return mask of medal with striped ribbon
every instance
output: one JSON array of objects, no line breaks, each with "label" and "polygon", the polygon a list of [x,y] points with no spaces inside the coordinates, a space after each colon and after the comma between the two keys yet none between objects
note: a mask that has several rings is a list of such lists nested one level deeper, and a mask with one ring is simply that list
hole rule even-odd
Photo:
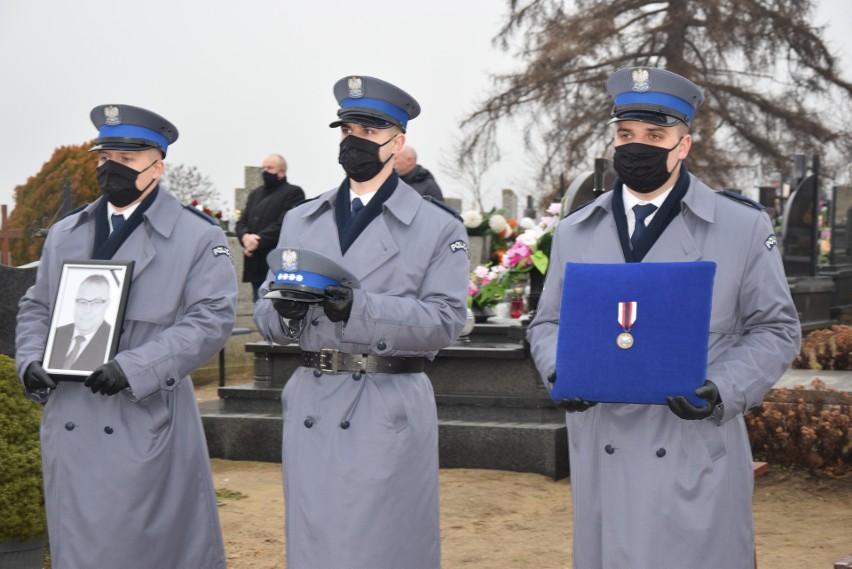
[{"label": "medal with striped ribbon", "polygon": [[618,321],[623,329],[623,333],[619,334],[617,338],[617,345],[622,349],[628,349],[632,347],[634,343],[634,337],[629,333],[636,319],[637,302],[618,302]]}]

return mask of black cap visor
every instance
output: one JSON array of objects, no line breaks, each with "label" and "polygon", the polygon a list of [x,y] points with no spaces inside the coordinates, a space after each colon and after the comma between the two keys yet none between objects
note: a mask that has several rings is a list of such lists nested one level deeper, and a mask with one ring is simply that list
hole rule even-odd
[{"label": "black cap visor", "polygon": [[280,299],[308,303],[318,303],[324,301],[325,295],[323,290],[303,285],[293,284],[281,285],[273,282],[270,287],[271,290],[262,298],[267,299]]},{"label": "black cap visor", "polygon": [[165,155],[159,145],[148,140],[136,138],[99,138],[94,141],[95,145],[88,151],[113,150],[124,150],[137,151],[151,148],[158,150]]},{"label": "black cap visor", "polygon": [[609,123],[624,121],[636,121],[654,124],[667,127],[674,126],[679,123],[689,124],[685,116],[680,113],[662,107],[656,106],[652,109],[647,108],[647,106],[629,108],[630,104],[614,110]]}]

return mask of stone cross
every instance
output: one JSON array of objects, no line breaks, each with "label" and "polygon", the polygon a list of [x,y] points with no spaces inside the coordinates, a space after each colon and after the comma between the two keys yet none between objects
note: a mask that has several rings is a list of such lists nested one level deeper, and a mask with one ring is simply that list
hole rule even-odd
[{"label": "stone cross", "polygon": [[12,228],[8,226],[7,213],[7,207],[4,203],[0,208],[0,264],[12,265],[12,261],[10,247],[11,239],[20,238],[24,236],[24,230],[19,228]]}]

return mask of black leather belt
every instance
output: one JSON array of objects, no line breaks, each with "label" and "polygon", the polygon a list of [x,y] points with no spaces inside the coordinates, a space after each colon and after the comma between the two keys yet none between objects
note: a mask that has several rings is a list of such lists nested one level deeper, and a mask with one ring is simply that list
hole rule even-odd
[{"label": "black leather belt", "polygon": [[332,374],[340,372],[357,371],[371,373],[387,373],[391,374],[408,373],[418,373],[423,371],[425,357],[389,357],[361,354],[353,354],[340,352],[332,349],[324,349],[320,352],[303,351],[301,365],[318,369],[323,373]]}]

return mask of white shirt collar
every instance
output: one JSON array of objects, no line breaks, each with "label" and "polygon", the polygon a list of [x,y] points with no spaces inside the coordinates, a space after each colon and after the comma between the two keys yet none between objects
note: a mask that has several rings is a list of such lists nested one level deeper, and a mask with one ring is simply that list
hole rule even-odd
[{"label": "white shirt collar", "polygon": [[355,192],[350,189],[350,204],[355,198],[359,198],[365,207],[373,197],[374,197],[378,190],[366,194],[360,195],[356,194]]},{"label": "white shirt collar", "polygon": [[121,212],[117,212],[115,208],[111,203],[107,202],[107,209],[108,217],[110,220],[110,226],[111,224],[111,216],[114,214],[119,213],[124,216],[126,222],[141,203],[141,202],[135,204],[129,207]]}]

